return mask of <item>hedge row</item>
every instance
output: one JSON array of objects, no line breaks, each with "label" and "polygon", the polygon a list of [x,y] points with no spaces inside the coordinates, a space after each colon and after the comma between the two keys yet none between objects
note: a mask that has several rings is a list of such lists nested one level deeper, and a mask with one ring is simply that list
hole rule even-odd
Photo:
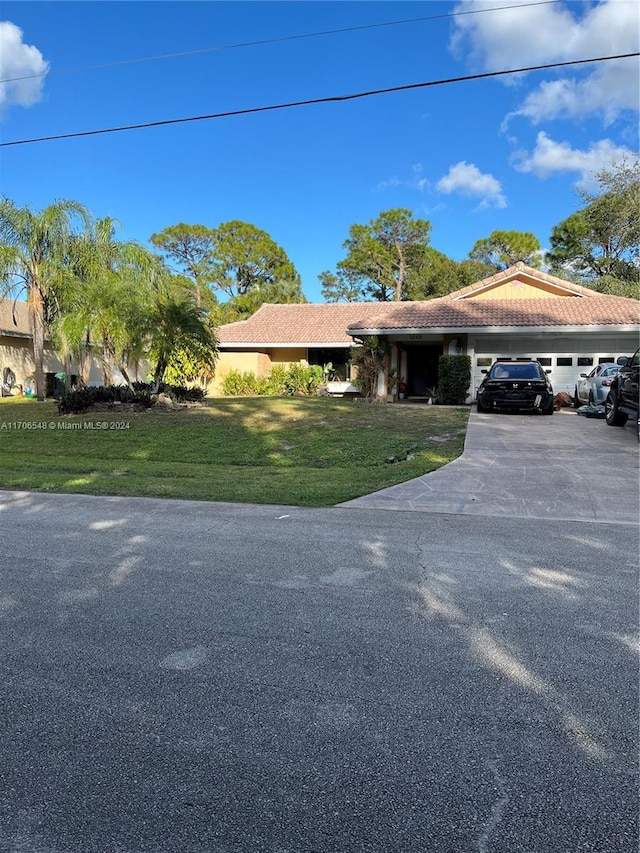
[{"label": "hedge row", "polygon": [[[153,406],[157,398],[152,392],[153,386],[149,383],[133,382],[133,390],[126,385],[110,386],[93,386],[74,389],[62,394],[58,400],[58,414],[77,414],[85,412],[95,404],[128,404],[146,408]],[[193,402],[202,400],[205,394],[204,389],[161,384],[160,391],[168,396],[175,402]]]},{"label": "hedge row", "polygon": [[259,377],[252,371],[243,372],[236,370],[231,370],[224,378],[222,384],[222,393],[228,396],[291,396],[295,394],[315,395],[323,382],[323,372],[321,366],[296,364],[286,365],[274,365],[267,377]]}]

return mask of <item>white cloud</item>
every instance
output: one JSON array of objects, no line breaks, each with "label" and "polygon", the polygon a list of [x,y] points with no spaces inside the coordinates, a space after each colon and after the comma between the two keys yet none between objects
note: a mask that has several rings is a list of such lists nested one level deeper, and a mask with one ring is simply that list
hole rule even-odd
[{"label": "white cloud", "polygon": [[543,132],[537,134],[535,149],[530,153],[521,151],[515,158],[514,166],[519,172],[532,173],[541,178],[547,178],[554,174],[572,172],[577,173],[579,177],[577,182],[580,187],[587,188],[594,185],[597,173],[625,159],[629,162],[637,161],[638,154],[623,146],[615,145],[611,140],[607,139],[592,143],[588,150],[584,151],[572,148],[568,142],[556,142]]},{"label": "white cloud", "polygon": [[449,172],[441,178],[436,187],[439,192],[445,194],[457,193],[464,196],[481,198],[480,209],[492,207],[503,208],[507,206],[507,200],[503,193],[501,183],[490,174],[484,174],[473,164],[469,164],[465,161],[461,161],[450,167]]},{"label": "white cloud", "polygon": [[[541,6],[519,7],[481,14],[456,17],[450,46],[457,58],[469,58],[476,67],[495,70],[635,52],[640,39],[640,7],[632,0],[603,0],[595,6],[557,4]],[[523,115],[536,124],[543,120],[563,117],[580,118],[590,115],[600,115],[606,124],[611,124],[623,110],[637,110],[640,96],[637,57],[593,66],[585,66],[583,70],[567,69],[560,71],[562,78],[544,81],[528,95],[521,107],[510,115]],[[477,0],[464,0],[455,9],[460,13],[483,8]],[[491,5],[513,5],[513,0],[499,0]],[[522,82],[519,75],[512,83]]]},{"label": "white cloud", "polygon": [[[0,21],[0,79],[21,78],[47,73],[49,65],[36,47],[25,44],[22,40],[23,34],[21,29],[9,21]],[[21,79],[6,83],[0,83],[0,108],[16,105],[27,107],[41,100],[44,77],[32,77],[28,79]]]},{"label": "white cloud", "polygon": [[423,168],[422,164],[414,164],[412,167],[412,177],[404,179],[394,176],[378,183],[376,190],[383,190],[392,187],[404,187],[422,192],[429,187],[429,182],[423,175]]}]

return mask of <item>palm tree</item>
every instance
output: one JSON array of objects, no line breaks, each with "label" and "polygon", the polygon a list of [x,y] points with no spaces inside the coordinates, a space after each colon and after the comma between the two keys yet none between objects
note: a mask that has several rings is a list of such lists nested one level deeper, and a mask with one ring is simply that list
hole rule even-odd
[{"label": "palm tree", "polygon": [[[154,365],[153,382],[153,391],[157,393],[168,369],[172,366],[174,375],[177,370],[182,372],[181,381],[192,378],[199,373],[212,373],[217,357],[217,339],[213,328],[207,323],[205,312],[173,287],[170,277],[158,281],[151,301],[146,309],[146,328],[147,354]],[[192,375],[184,376],[186,370]]]},{"label": "palm tree", "polygon": [[37,399],[42,402],[45,397],[43,362],[45,333],[62,297],[64,289],[71,277],[69,258],[74,236],[90,228],[91,217],[86,208],[76,201],[59,200],[40,211],[32,211],[28,206],[21,208],[6,197],[0,200],[0,275],[1,297],[10,294],[15,298],[26,291],[35,370]]},{"label": "palm tree", "polygon": [[115,240],[117,221],[109,217],[97,220],[92,231],[77,240],[73,248],[73,263],[74,277],[65,293],[64,309],[55,329],[57,341],[73,351],[80,364],[87,364],[89,351],[94,352],[101,364],[103,385],[113,385],[114,368],[118,368],[127,384],[132,385],[127,371],[130,363],[138,359],[144,347],[141,314],[141,307],[148,302],[147,292],[153,280],[164,268],[160,259],[136,242]]}]

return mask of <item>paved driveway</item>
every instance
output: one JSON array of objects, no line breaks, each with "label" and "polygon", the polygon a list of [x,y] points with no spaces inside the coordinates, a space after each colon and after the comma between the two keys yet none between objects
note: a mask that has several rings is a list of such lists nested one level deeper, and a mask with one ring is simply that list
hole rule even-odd
[{"label": "paved driveway", "polygon": [[640,452],[632,427],[610,428],[604,420],[588,419],[572,410],[561,410],[552,417],[500,414],[479,414],[473,409],[470,418],[464,452],[459,459],[430,474],[345,503],[340,506],[388,510],[410,510],[427,512],[638,524],[640,503]]}]

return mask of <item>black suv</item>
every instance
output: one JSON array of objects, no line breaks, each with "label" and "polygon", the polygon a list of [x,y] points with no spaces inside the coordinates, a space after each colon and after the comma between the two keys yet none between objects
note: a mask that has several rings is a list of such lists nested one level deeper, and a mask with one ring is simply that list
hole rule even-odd
[{"label": "black suv", "polygon": [[638,438],[640,442],[640,349],[638,349],[631,358],[621,357],[617,359],[617,364],[621,365],[620,370],[613,380],[605,403],[606,419],[608,425],[615,426],[624,426],[630,416],[637,425]]}]

